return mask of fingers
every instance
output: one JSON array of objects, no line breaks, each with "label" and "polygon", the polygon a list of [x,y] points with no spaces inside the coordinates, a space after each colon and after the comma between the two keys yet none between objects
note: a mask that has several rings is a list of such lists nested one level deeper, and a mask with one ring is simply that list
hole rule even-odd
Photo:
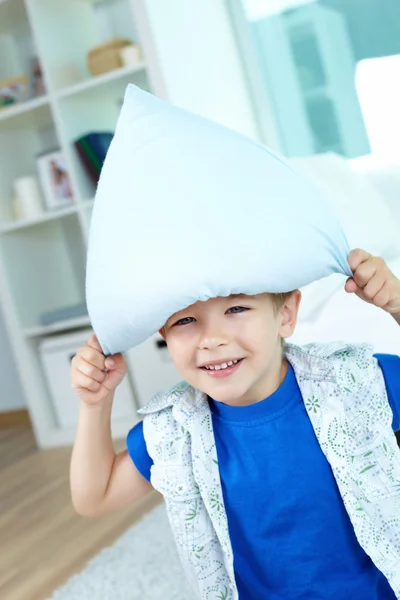
[{"label": "fingers", "polygon": [[88,342],[88,346],[89,346],[103,354],[103,352],[100,344],[95,334],[92,334],[89,339]]},{"label": "fingers", "polygon": [[[96,393],[101,389],[101,383],[92,378],[77,370],[74,377],[73,384],[74,388],[79,388],[90,391]],[[106,378],[106,374],[105,375]]]},{"label": "fingers", "polygon": [[358,290],[359,289],[357,285],[353,279],[352,278],[348,278],[345,285],[345,291],[349,293],[356,293]]},{"label": "fingers", "polygon": [[385,273],[381,271],[375,271],[374,275],[371,278],[364,286],[365,287],[359,286],[363,289],[363,294],[366,299],[375,303],[375,299],[377,295],[382,289],[387,279]]},{"label": "fingers", "polygon": [[348,257],[348,262],[351,269],[353,273],[354,273],[361,263],[365,262],[370,258],[373,256],[369,253],[361,249],[358,248],[351,251]]},{"label": "fingers", "polygon": [[[99,342],[95,334],[92,334],[89,339],[87,346],[82,350],[89,348],[96,352],[92,354],[88,349],[82,355],[89,363],[92,362],[96,365],[103,370],[104,368],[111,369],[118,369],[122,355],[120,354],[116,354],[111,356],[105,357],[103,351]],[[100,354],[101,358],[98,358]],[[101,360],[101,366],[99,365]]]},{"label": "fingers", "polygon": [[353,279],[359,288],[363,289],[372,279],[376,273],[377,269],[377,265],[369,258],[367,262],[363,262],[358,266],[353,274]]},{"label": "fingers", "polygon": [[117,354],[107,358],[104,355],[101,347],[96,336],[94,334],[90,336],[87,344],[78,350],[72,361],[72,379],[73,387],[78,388],[82,388],[94,392],[99,391],[101,386],[108,379],[109,375],[105,369],[117,371],[118,370],[125,371],[125,363],[122,354]]},{"label": "fingers", "polygon": [[390,287],[386,282],[383,287],[381,289],[375,296],[373,300],[374,303],[377,307],[382,308],[386,308],[389,303],[391,298],[391,294]]},{"label": "fingers", "polygon": [[107,373],[104,372],[104,370],[100,369],[93,364],[86,361],[81,357],[78,357],[76,364],[76,370],[80,373],[94,380],[99,383],[103,383],[107,377]]},{"label": "fingers", "polygon": [[90,404],[101,402],[103,398],[112,393],[126,374],[127,368],[124,358],[122,354],[116,354],[106,359],[97,338],[94,334],[90,336],[87,344],[78,350],[72,361],[71,376],[71,383],[73,388],[81,399]]},{"label": "fingers", "polygon": [[82,359],[91,365],[92,365],[103,371],[105,367],[105,358],[101,351],[99,351],[91,346],[87,345],[79,349],[78,350],[76,356]]},{"label": "fingers", "polygon": [[72,380],[74,388],[83,388],[93,392],[99,390],[101,385],[106,379],[108,375],[104,371],[105,358],[101,351],[101,349],[95,336],[91,336],[87,345],[79,348],[72,361]]},{"label": "fingers", "polygon": [[[349,264],[353,271],[353,276],[349,281],[353,280],[359,289],[364,289],[368,286],[367,296],[370,297],[376,294],[382,287],[389,274],[389,270],[384,260],[380,257],[375,257],[361,250],[354,250],[349,256]],[[347,291],[355,291],[354,286],[345,284]]]},{"label": "fingers", "polygon": [[363,300],[385,310],[386,311],[393,314],[400,313],[400,281],[389,268],[384,260],[380,257],[373,256],[366,252],[360,249],[356,249],[349,254],[348,261],[354,275],[348,279],[345,285],[346,292],[350,293],[354,293]]},{"label": "fingers", "polygon": [[120,354],[115,354],[106,358],[105,363],[105,367],[110,370],[117,370],[125,367],[125,361],[122,354],[118,353]]},{"label": "fingers", "polygon": [[349,264],[353,271],[353,277],[348,279],[345,285],[345,290],[349,293],[354,293],[362,299],[384,309],[390,299],[390,288],[388,281],[389,270],[384,260],[380,257],[375,257],[360,249],[355,249],[349,256]]}]

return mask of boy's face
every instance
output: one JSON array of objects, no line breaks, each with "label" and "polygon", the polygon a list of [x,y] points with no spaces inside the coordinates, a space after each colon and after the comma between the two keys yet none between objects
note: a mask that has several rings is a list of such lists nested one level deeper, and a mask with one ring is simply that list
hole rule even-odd
[{"label": "boy's face", "polygon": [[242,295],[213,298],[203,302],[199,301],[169,318],[161,334],[165,337],[171,357],[182,378],[217,401],[234,405],[244,405],[259,401],[273,393],[281,383],[283,369],[281,339],[288,337],[294,332],[301,295],[299,291],[295,291],[278,312],[275,308],[270,294],[251,296]]}]

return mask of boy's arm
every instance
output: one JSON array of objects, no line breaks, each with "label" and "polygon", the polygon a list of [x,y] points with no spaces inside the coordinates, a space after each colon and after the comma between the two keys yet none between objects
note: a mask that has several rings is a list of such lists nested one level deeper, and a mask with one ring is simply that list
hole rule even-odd
[{"label": "boy's arm", "polygon": [[83,516],[96,517],[104,515],[142,497],[152,489],[152,485],[141,476],[126,452],[116,455],[113,445],[111,433],[111,413],[115,390],[126,375],[127,365],[121,353],[107,358],[103,355],[101,347],[95,335],[92,335],[85,346],[78,350],[72,361],[71,374],[71,384],[81,401],[77,433],[72,455],[70,469],[70,484],[72,501],[77,512]]},{"label": "boy's arm", "polygon": [[111,434],[110,421],[113,397],[111,396],[99,405],[90,406],[82,402],[76,439],[72,455],[70,470],[70,481],[72,502],[76,510],[80,515],[90,517],[99,517],[105,515],[141,498],[153,489],[151,485],[139,472],[134,465],[127,451],[117,454],[114,450]]}]

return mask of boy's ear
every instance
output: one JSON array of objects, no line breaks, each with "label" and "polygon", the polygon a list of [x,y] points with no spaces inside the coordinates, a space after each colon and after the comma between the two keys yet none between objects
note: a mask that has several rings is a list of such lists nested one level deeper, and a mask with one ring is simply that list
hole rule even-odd
[{"label": "boy's ear", "polygon": [[298,314],[302,295],[301,294],[300,290],[295,290],[286,300],[280,311],[281,317],[281,323],[279,333],[282,338],[287,338],[293,335],[297,322]]},{"label": "boy's ear", "polygon": [[164,327],[162,327],[158,332],[164,340],[164,342],[166,338],[165,333]]}]

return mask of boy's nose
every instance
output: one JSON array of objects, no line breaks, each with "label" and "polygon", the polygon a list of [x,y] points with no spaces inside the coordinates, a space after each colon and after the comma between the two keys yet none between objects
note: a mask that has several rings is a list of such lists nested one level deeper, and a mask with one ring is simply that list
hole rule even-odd
[{"label": "boy's nose", "polygon": [[227,345],[229,340],[228,337],[228,333],[222,329],[218,329],[214,328],[213,329],[207,328],[207,330],[203,330],[199,339],[199,349],[204,350],[212,350],[220,346]]},{"label": "boy's nose", "polygon": [[206,337],[208,338],[203,338],[199,344],[199,349],[204,350],[212,350],[220,346],[224,346],[227,343],[215,337]]}]

